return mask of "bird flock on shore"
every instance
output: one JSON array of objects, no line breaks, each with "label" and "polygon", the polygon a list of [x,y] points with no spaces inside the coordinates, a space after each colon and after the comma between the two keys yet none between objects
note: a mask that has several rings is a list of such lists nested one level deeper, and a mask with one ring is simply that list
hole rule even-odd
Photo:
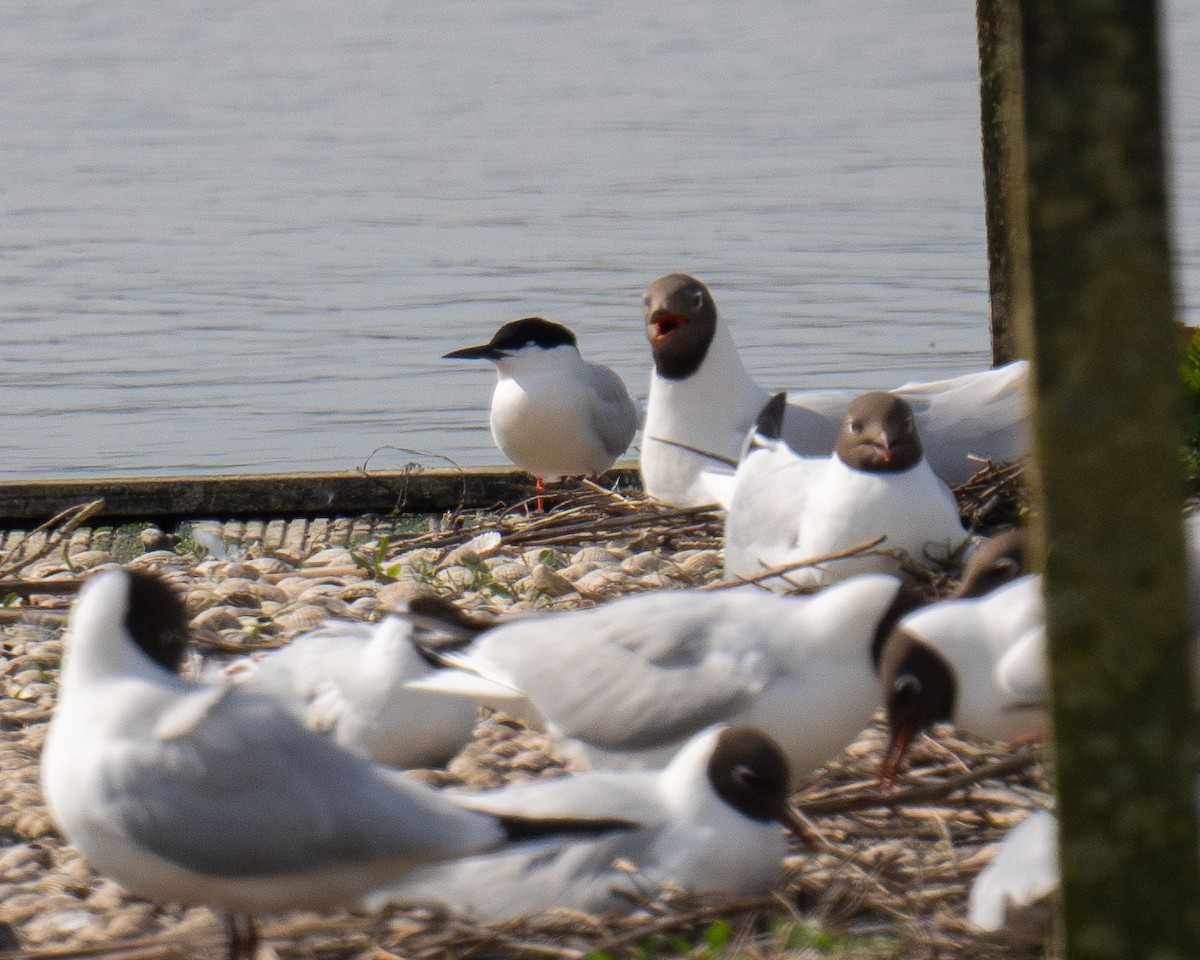
[{"label": "bird flock on shore", "polygon": [[[899,775],[910,742],[934,724],[949,722],[978,737],[1006,741],[1041,733],[1045,695],[1044,622],[1039,578],[1022,570],[1019,530],[989,540],[964,529],[951,488],[987,461],[1015,461],[1026,451],[1028,428],[1024,362],[886,392],[796,391],[774,395],[750,379],[707,285],[675,272],[652,282],[644,296],[644,325],[654,365],[643,417],[615,372],[583,359],[572,330],[536,316],[504,323],[487,342],[450,352],[447,359],[488,359],[498,371],[489,422],[497,447],[539,482],[607,471],[641,430],[640,469],[646,494],[679,507],[716,503],[725,511],[725,575],[756,582],[724,591],[660,590],[634,594],[584,609],[543,611],[492,621],[467,614],[445,598],[420,597],[376,623],[330,622],[269,655],[187,675],[187,612],[172,586],[153,574],[120,568],[89,577],[71,612],[57,704],[42,759],[43,793],[62,832],[98,871],[148,900],[210,905],[229,916],[230,956],[253,955],[256,916],[297,908],[434,904],[489,922],[563,905],[594,912],[630,906],[629,894],[662,883],[700,894],[739,896],[770,891],[789,845],[812,840],[788,799],[797,782],[849,745],[883,707],[890,737],[879,766],[882,790]],[[500,710],[546,732],[579,772],[479,793],[437,791],[404,772],[445,763],[468,741],[481,711]],[[953,597],[931,603],[906,575],[914,563],[951,571],[961,582]],[[993,928],[1012,889],[992,875],[971,917]],[[1189,546],[1197,553],[1200,529],[1189,523]]]}]

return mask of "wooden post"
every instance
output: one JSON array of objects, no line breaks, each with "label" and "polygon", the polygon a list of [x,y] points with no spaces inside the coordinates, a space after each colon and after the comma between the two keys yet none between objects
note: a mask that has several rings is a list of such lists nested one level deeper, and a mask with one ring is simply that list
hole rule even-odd
[{"label": "wooden post", "polygon": [[994,367],[1009,362],[1019,356],[1014,335],[1013,305],[1023,302],[1016,286],[1028,284],[1028,275],[1013,268],[1027,265],[1025,257],[1014,260],[1014,245],[1024,242],[1024,195],[1019,193],[1022,181],[1023,145],[1020,14],[1018,0],[976,0],[976,16],[980,71],[981,131],[989,285],[991,356]]},{"label": "wooden post", "polygon": [[1180,455],[1182,394],[1177,372],[1181,357],[1172,312],[1156,4],[1151,0],[1022,0],[1029,244],[1033,324],[1029,332],[1035,389],[1033,486],[1046,584],[1060,815],[1064,957],[1193,960],[1200,955],[1200,891],[1193,799],[1196,739],[1191,719],[1190,648],[1180,516],[1184,488]]}]

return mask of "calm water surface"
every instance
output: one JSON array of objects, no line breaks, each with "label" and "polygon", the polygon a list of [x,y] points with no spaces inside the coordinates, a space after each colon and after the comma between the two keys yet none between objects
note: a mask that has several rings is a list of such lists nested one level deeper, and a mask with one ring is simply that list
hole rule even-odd
[{"label": "calm water surface", "polygon": [[[537,312],[572,325],[587,356],[616,366],[637,396],[645,393],[650,363],[640,324],[640,293],[652,278],[676,269],[708,280],[753,372],[766,386],[886,385],[974,368],[987,362],[986,283],[972,5],[950,0],[913,3],[768,0],[693,3],[684,19],[665,4],[557,0],[323,3],[316,0],[204,0],[165,5],[145,0],[8,2],[0,47],[0,400],[7,417],[0,442],[9,478],[355,468],[503,462],[485,429],[492,368],[437,359],[449,349],[487,338],[502,321]],[[1200,12],[1177,0],[1166,4],[1182,307],[1190,322],[1200,322]]]}]

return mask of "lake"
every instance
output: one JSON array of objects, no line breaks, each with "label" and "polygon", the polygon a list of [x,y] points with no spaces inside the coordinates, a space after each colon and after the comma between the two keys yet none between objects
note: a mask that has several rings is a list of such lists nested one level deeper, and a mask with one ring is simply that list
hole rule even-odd
[{"label": "lake", "polygon": [[[964,371],[988,362],[987,297],[972,4],[757,0],[670,5],[552,0],[321,3],[316,0],[64,0],[8,3],[0,43],[0,204],[0,395],[6,415],[1,445],[9,478],[325,470],[504,463],[486,429],[492,367],[438,359],[449,349],[485,340],[505,320],[540,313],[573,327],[586,357],[615,366],[635,395],[645,395],[651,363],[641,327],[641,292],[657,275],[682,269],[708,281],[754,375],[768,387],[892,385]],[[1181,313],[1200,324],[1200,11],[1177,0],[1166,5]]]}]

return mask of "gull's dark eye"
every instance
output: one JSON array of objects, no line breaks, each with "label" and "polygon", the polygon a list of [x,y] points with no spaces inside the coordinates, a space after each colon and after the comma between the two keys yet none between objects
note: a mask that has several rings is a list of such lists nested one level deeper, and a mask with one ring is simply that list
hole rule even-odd
[{"label": "gull's dark eye", "polygon": [[704,297],[704,291],[698,288],[693,288],[691,291],[693,309],[699,309],[703,305]]},{"label": "gull's dark eye", "polygon": [[649,307],[651,300],[651,298],[648,292],[642,296],[644,306]]},{"label": "gull's dark eye", "polygon": [[738,765],[733,768],[732,775],[734,780],[739,783],[745,785],[753,785],[757,784],[759,779],[755,773],[751,768],[744,765]]},{"label": "gull's dark eye", "polygon": [[861,433],[863,428],[862,422],[857,419],[853,418],[848,421],[848,427],[851,432],[855,434]]},{"label": "gull's dark eye", "polygon": [[896,679],[893,685],[893,701],[899,703],[916,701],[922,694],[922,686],[920,680],[912,674],[903,674]]}]

